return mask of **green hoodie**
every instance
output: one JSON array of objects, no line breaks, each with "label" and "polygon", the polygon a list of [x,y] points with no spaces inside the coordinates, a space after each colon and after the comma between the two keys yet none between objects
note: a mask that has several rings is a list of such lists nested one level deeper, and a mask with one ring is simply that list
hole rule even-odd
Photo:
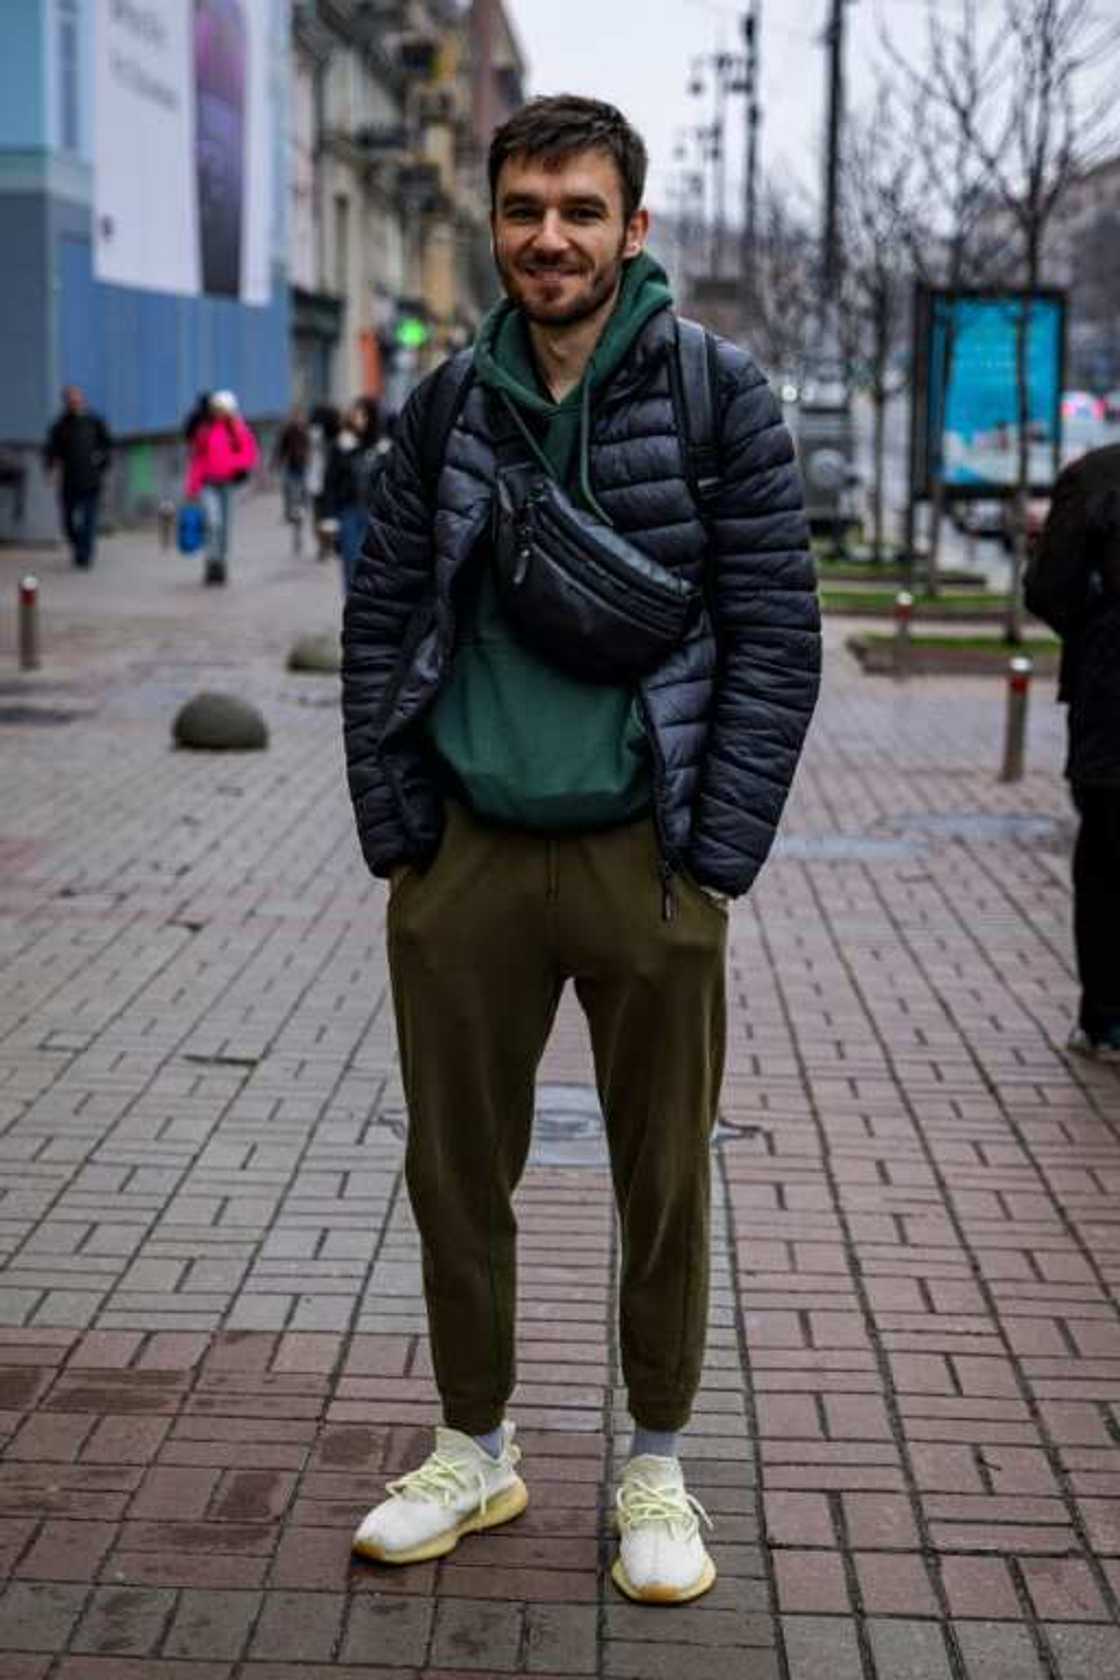
[{"label": "green hoodie", "polygon": [[[544,831],[608,826],[637,818],[651,807],[651,780],[646,739],[632,688],[582,684],[546,662],[517,640],[500,607],[489,562],[482,568],[476,596],[464,605],[459,638],[449,677],[428,718],[429,735],[457,788],[475,814],[496,821]],[[592,512],[599,513],[588,474],[590,411],[597,394],[609,383],[647,322],[672,302],[665,272],[645,253],[626,265],[620,296],[580,384],[559,403],[552,400],[537,372],[525,318],[508,300],[498,305],[484,321],[475,353],[476,377],[509,407],[542,465]]]}]

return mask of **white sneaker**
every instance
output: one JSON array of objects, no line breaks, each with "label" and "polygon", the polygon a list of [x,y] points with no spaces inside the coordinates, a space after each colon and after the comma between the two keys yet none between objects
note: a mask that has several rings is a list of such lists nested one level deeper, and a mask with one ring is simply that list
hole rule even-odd
[{"label": "white sneaker", "polygon": [[528,1491],[514,1469],[522,1454],[513,1441],[515,1425],[503,1423],[503,1447],[497,1459],[491,1457],[469,1436],[444,1426],[436,1429],[436,1449],[419,1468],[386,1485],[391,1497],[370,1511],[355,1533],[352,1550],[359,1555],[384,1563],[404,1564],[438,1558],[454,1549],[462,1535],[500,1525],[520,1515],[528,1504]]},{"label": "white sneaker", "polygon": [[631,1459],[624,1470],[616,1501],[621,1546],[612,1570],[613,1581],[628,1598],[644,1602],[668,1604],[688,1602],[708,1591],[716,1580],[716,1570],[700,1536],[700,1521],[713,1526],[699,1502],[686,1491],[679,1461],[673,1458],[645,1455]]}]

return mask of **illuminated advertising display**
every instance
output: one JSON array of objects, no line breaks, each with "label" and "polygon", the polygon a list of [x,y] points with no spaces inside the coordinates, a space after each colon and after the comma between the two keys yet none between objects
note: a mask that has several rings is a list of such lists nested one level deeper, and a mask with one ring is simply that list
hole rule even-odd
[{"label": "illuminated advertising display", "polygon": [[270,294],[269,219],[272,194],[268,38],[269,0],[97,0],[94,11],[94,273],[103,282],[164,292],[227,297],[251,304],[266,305]]},{"label": "illuminated advertising display", "polygon": [[953,292],[920,287],[917,300],[911,480],[917,497],[930,497],[938,457],[948,498],[1009,496],[1017,485],[1019,456],[1019,401],[1017,358],[1019,335],[1025,330],[1030,486],[1043,494],[1051,488],[1060,468],[1066,298],[1060,292]]}]

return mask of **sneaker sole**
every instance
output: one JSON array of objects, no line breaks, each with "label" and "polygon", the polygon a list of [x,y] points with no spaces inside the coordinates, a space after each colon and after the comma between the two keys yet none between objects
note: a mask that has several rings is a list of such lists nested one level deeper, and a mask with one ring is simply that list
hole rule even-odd
[{"label": "sneaker sole", "polygon": [[464,1536],[499,1526],[514,1519],[523,1513],[529,1502],[528,1489],[519,1477],[488,1503],[484,1512],[479,1510],[466,1516],[452,1529],[445,1531],[422,1545],[407,1551],[387,1551],[374,1543],[355,1540],[352,1547],[353,1553],[369,1560],[392,1565],[403,1565],[433,1560],[452,1551]]},{"label": "sneaker sole", "polygon": [[684,1588],[652,1585],[639,1589],[629,1581],[621,1557],[617,1557],[611,1569],[612,1580],[622,1593],[635,1602],[666,1605],[687,1603],[707,1593],[715,1583],[717,1572],[712,1559],[708,1556],[703,1572],[696,1582]]}]

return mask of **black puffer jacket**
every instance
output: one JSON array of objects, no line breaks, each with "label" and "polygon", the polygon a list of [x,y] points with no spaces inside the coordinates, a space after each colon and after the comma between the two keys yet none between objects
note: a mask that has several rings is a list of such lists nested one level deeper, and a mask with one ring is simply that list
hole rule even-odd
[{"label": "black puffer jacket", "polygon": [[1088,786],[1120,786],[1120,446],[1114,445],[1088,453],[1065,469],[1056,483],[1051,510],[1025,579],[1026,606],[1063,636],[1063,653],[1059,699],[1069,703],[1069,748],[1066,771],[1072,783]]},{"label": "black puffer jacket", "polygon": [[[595,497],[615,526],[657,560],[703,582],[710,608],[693,633],[639,689],[654,760],[656,820],[667,870],[685,867],[704,885],[735,896],[748,890],[770,849],[817,697],[820,665],[819,616],[799,477],[776,400],[751,358],[724,340],[718,342],[721,478],[702,524],[687,487],[669,383],[676,326],[668,310],[651,320],[595,408],[590,443],[590,475]],[[442,798],[420,721],[448,674],[456,633],[456,581],[488,530],[496,456],[487,394],[474,382],[450,438],[431,509],[421,446],[430,381],[409,399],[389,463],[375,486],[365,552],[344,610],[343,703],[349,780],[363,852],[373,873],[385,875],[402,862],[426,863],[439,847],[443,821]]]}]

